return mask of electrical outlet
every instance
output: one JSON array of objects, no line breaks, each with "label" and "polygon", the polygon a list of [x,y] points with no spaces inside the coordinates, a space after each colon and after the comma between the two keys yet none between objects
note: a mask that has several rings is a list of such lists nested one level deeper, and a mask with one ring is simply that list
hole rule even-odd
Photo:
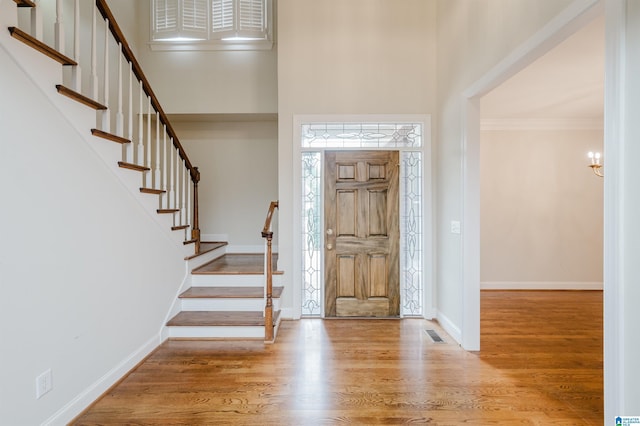
[{"label": "electrical outlet", "polygon": [[38,399],[48,392],[52,390],[53,385],[52,380],[52,372],[50,368],[36,378],[36,398]]}]

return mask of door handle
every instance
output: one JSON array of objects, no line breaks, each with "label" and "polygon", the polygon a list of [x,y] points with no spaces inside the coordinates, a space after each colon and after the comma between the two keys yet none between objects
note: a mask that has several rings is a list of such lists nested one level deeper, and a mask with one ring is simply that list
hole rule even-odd
[{"label": "door handle", "polygon": [[327,235],[331,235],[333,234],[333,230],[330,228],[328,229],[327,229],[326,233]]},{"label": "door handle", "polygon": [[326,246],[327,250],[331,250],[333,249],[333,245],[330,243],[329,242]]}]

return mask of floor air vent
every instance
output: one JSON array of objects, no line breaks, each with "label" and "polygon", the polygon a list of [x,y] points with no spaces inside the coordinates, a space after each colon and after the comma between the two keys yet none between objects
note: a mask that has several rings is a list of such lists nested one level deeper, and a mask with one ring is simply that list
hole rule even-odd
[{"label": "floor air vent", "polygon": [[425,331],[430,337],[434,343],[445,343],[444,341],[438,334],[435,330],[431,329],[426,329]]}]

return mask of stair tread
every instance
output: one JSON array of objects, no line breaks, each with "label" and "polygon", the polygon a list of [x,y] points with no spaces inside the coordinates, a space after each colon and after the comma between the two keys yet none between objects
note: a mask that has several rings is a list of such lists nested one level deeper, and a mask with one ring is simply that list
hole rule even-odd
[{"label": "stair tread", "polygon": [[[264,274],[264,254],[260,253],[254,253],[252,254],[226,254],[203,265],[193,270],[191,274],[198,275],[237,275],[241,274],[246,275],[260,275]],[[282,275],[283,271],[276,271],[277,254],[274,254],[272,260],[275,275]]]},{"label": "stair tread", "polygon": [[148,167],[142,166],[135,164],[122,161],[118,162],[119,167],[142,172],[148,171],[151,169]]},{"label": "stair tread", "polygon": [[74,60],[63,54],[27,33],[16,27],[8,27],[11,36],[42,53],[61,64],[66,65],[76,66],[77,64]]},{"label": "stair tread", "polygon": [[107,110],[107,107],[92,99],[80,93],[73,90],[62,85],[58,84],[56,88],[59,93],[85,105],[96,110]]},{"label": "stair tread", "polygon": [[[264,294],[264,287],[191,287],[179,296],[181,298],[263,298]],[[272,297],[277,298],[281,297],[283,287],[279,286],[277,287],[273,287]]]},{"label": "stair tread", "polygon": [[36,4],[31,0],[14,0],[18,7],[36,7]]},{"label": "stair tread", "polygon": [[[264,326],[264,319],[263,312],[259,311],[181,311],[167,323],[167,326],[205,327],[220,326]],[[274,318],[278,317],[274,313]]]},{"label": "stair tread", "polygon": [[[163,194],[165,191],[161,189],[149,188],[145,187],[141,187],[140,190],[141,193],[157,195]],[[160,209],[159,208],[158,213],[160,213]]]},{"label": "stair tread", "polygon": [[94,128],[91,131],[92,135],[98,137],[111,141],[122,144],[128,144],[132,141],[128,139],[109,132],[104,131]]}]

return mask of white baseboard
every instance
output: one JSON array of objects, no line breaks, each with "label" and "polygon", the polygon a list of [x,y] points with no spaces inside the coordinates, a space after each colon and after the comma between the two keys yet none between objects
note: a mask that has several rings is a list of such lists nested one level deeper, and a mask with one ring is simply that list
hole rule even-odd
[{"label": "white baseboard", "polygon": [[428,320],[431,320],[436,318],[438,312],[436,307],[430,306],[425,306],[424,310],[425,310],[424,314],[424,318]]},{"label": "white baseboard", "polygon": [[210,242],[227,242],[229,241],[228,234],[201,234],[201,241]]},{"label": "white baseboard", "polygon": [[103,394],[114,384],[123,377],[154,350],[160,345],[160,338],[157,334],[149,340],[120,363],[64,406],[42,424],[49,426],[66,425]]},{"label": "white baseboard", "polygon": [[563,282],[481,282],[480,285],[481,290],[603,290],[603,282]]},{"label": "white baseboard", "polygon": [[293,310],[292,308],[281,308],[281,313],[280,315],[281,319],[286,320],[292,320],[294,319]]},{"label": "white baseboard", "polygon": [[[232,254],[236,254],[261,253],[265,253],[265,245],[228,245],[226,252]],[[272,246],[272,248],[275,253],[275,250]]]},{"label": "white baseboard", "polygon": [[438,322],[442,327],[458,344],[462,344],[462,337],[460,328],[457,326],[445,315],[442,312],[438,311],[436,318]]},{"label": "white baseboard", "polygon": [[[228,234],[201,234],[201,241],[210,242],[225,242],[229,243],[226,247],[226,253],[233,253],[237,254],[250,253],[265,253],[265,244],[250,245],[246,245],[230,244]],[[278,248],[275,244],[272,248],[274,253],[278,253]]]}]

